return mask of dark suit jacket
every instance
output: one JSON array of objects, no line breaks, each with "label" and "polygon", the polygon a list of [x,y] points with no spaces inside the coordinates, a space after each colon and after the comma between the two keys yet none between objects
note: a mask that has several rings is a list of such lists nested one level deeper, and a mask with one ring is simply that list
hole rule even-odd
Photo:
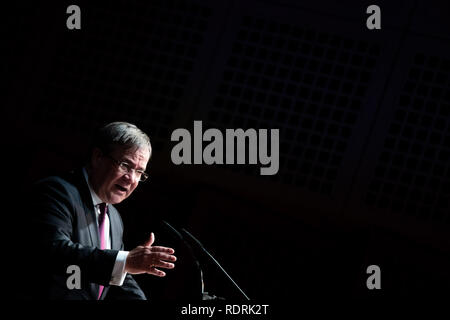
[{"label": "dark suit jacket", "polygon": [[[32,260],[34,281],[28,287],[28,295],[32,298],[55,299],[96,300],[100,284],[105,286],[101,299],[146,299],[145,295],[133,278],[128,274],[122,286],[108,286],[118,251],[123,250],[124,246],[122,241],[123,225],[119,212],[113,206],[109,204],[109,213],[111,230],[111,250],[101,250],[94,206],[89,190],[81,169],[64,176],[55,176],[44,179],[35,184],[32,191],[30,205],[28,210],[31,215],[29,229],[33,245]],[[76,265],[80,267],[81,273],[81,289],[68,289],[66,282],[71,274],[66,272],[69,265]]]}]

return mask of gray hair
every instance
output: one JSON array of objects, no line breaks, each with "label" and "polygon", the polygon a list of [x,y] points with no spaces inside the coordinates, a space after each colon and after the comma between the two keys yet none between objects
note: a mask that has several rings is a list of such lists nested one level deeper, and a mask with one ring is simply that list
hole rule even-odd
[{"label": "gray hair", "polygon": [[135,125],[127,122],[112,122],[100,128],[94,137],[91,150],[94,148],[99,148],[103,153],[109,154],[118,147],[125,147],[126,149],[133,148],[139,149],[140,148],[147,148],[151,154],[152,150],[149,137]]}]

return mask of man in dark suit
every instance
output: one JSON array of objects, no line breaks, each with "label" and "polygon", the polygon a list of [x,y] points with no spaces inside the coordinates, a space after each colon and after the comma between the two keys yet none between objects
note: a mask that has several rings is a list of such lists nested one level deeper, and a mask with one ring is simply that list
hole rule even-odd
[{"label": "man in dark suit", "polygon": [[[60,177],[49,177],[38,182],[32,190],[32,215],[29,231],[32,235],[34,252],[38,255],[34,258],[33,268],[35,280],[28,290],[31,298],[92,300],[115,299],[146,299],[145,295],[131,275],[145,273],[160,277],[166,276],[160,268],[173,269],[175,259],[173,248],[152,245],[155,239],[153,232],[145,244],[126,252],[122,241],[123,225],[120,215],[113,205],[121,202],[133,192],[140,182],[147,178],[146,167],[151,155],[151,145],[148,136],[134,125],[123,122],[113,122],[100,129],[94,138],[89,163],[82,169]],[[75,276],[78,267],[80,277],[78,285]]]}]

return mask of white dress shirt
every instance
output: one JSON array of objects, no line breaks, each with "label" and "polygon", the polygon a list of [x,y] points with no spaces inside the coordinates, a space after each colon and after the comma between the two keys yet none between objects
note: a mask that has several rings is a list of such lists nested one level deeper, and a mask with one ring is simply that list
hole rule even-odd
[{"label": "white dress shirt", "polygon": [[[127,274],[124,270],[125,270],[125,266],[127,257],[129,252],[127,251],[119,251],[116,259],[109,284],[112,285],[120,286],[122,285]],[[89,182],[87,172],[85,168],[83,168],[83,174],[89,187],[89,188],[93,203],[95,207],[97,227],[98,229],[98,219],[100,212],[99,204],[103,202],[97,195],[92,188]],[[111,248],[111,236],[109,231],[108,233],[106,246],[107,250]],[[110,231],[109,220],[108,215],[105,218],[105,229]]]}]

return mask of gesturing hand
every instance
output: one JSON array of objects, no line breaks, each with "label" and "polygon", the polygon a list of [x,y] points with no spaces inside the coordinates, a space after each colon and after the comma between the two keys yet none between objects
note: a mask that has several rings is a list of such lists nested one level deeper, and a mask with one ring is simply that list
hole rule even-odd
[{"label": "gesturing hand", "polygon": [[125,271],[132,274],[137,274],[146,273],[161,277],[165,277],[166,273],[156,268],[174,269],[174,264],[166,261],[174,262],[177,258],[173,255],[174,251],[172,248],[157,246],[152,246],[155,240],[155,236],[152,232],[148,241],[143,246],[139,246],[130,251],[126,260]]}]

